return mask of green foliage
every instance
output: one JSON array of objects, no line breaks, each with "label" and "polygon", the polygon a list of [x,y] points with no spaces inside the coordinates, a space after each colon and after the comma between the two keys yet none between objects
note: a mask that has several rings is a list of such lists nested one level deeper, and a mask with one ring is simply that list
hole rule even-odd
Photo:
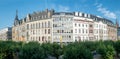
[{"label": "green foliage", "polygon": [[62,55],[62,50],[61,46],[56,43],[54,43],[53,42],[52,47],[51,51],[52,49],[51,55],[56,57],[58,59],[59,56]]},{"label": "green foliage", "polygon": [[98,46],[98,42],[96,41],[85,41],[87,42],[83,42],[83,45],[89,49],[91,51],[95,51]]},{"label": "green foliage", "polygon": [[91,50],[89,50],[85,47],[82,45],[78,45],[76,46],[72,45],[71,47],[69,44],[64,53],[64,59],[93,59],[93,57],[90,51]]},{"label": "green foliage", "polygon": [[114,46],[114,41],[108,40],[106,40],[102,42],[106,45],[109,45]]},{"label": "green foliage", "polygon": [[116,42],[115,41],[114,47],[118,54],[119,52],[120,54],[120,40]]},{"label": "green foliage", "polygon": [[100,55],[101,53],[102,58],[105,59],[113,59],[114,54],[115,56],[115,51],[113,47],[114,46],[108,45],[100,44],[99,48],[97,50]]},{"label": "green foliage", "polygon": [[52,50],[52,44],[48,43],[44,43],[40,46],[45,50],[45,55],[47,56],[51,54]]},{"label": "green foliage", "polygon": [[61,54],[62,56],[63,51],[59,44],[55,43],[52,44],[48,43],[43,43],[42,46],[44,49],[47,56],[48,54],[57,58],[58,59]]},{"label": "green foliage", "polygon": [[21,42],[5,41],[0,41],[0,59],[45,59],[49,56],[52,56],[57,58],[57,59],[62,55],[64,59],[93,59],[93,57],[92,52],[95,51],[101,55],[103,59],[113,59],[113,58],[115,54],[115,50],[117,53],[118,55],[120,52],[120,41],[115,41],[117,42],[111,41],[90,41],[80,42],[76,42],[65,45],[64,44],[62,48],[59,44],[55,43],[45,43],[41,44],[37,42],[33,42],[25,43]]},{"label": "green foliage", "polygon": [[22,59],[44,59],[46,57],[45,54],[44,49],[40,47],[40,44],[36,42],[31,42],[27,44],[24,44],[21,50],[20,49],[19,58]]},{"label": "green foliage", "polygon": [[20,46],[17,42],[7,41],[3,41],[1,42],[0,43],[0,56],[1,54],[0,58],[3,59],[13,59],[16,52],[17,51],[19,50]]}]

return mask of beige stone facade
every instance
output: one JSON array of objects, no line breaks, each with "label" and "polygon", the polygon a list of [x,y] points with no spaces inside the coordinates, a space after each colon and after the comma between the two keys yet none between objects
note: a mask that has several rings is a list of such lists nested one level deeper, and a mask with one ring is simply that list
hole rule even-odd
[{"label": "beige stone facade", "polygon": [[117,30],[116,26],[112,26],[108,25],[108,37],[110,38],[107,38],[114,41],[117,40]]},{"label": "beige stone facade", "polygon": [[12,29],[12,35],[13,35],[12,37],[13,41],[26,41],[24,42],[36,41],[42,43],[50,42],[54,43],[52,42],[60,43],[60,42],[64,43],[68,43],[78,41],[84,41],[89,40],[93,41],[100,40],[116,40],[117,38],[117,28],[116,28],[114,23],[111,21],[107,19],[98,17],[93,15],[79,12],[54,12],[54,10],[44,10],[46,11],[38,12],[34,12],[33,14],[29,14],[24,18],[20,20],[19,20],[17,15],[16,15],[13,28]]},{"label": "beige stone facade", "polygon": [[27,17],[21,20],[15,19],[13,28],[12,29],[13,33],[12,31],[13,36],[12,37],[13,41],[22,41],[26,42],[35,41],[42,43],[47,42],[51,42],[52,29],[51,25],[52,26],[51,18],[51,14],[55,11],[49,10],[44,10],[46,11],[34,13],[30,15],[31,14],[27,15]]}]

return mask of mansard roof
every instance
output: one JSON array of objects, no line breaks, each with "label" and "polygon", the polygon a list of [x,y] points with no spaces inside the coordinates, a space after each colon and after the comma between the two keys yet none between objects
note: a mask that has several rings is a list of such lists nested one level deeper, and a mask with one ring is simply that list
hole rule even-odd
[{"label": "mansard roof", "polygon": [[[106,24],[111,25],[115,25],[112,21],[105,18],[100,17],[92,14],[89,14],[81,12],[78,12],[77,11],[78,15],[74,14],[77,12],[74,12],[54,12],[53,8],[52,10],[45,9],[47,10],[35,12],[31,13],[33,14],[28,14],[28,17],[31,19],[28,21],[26,16],[25,18],[24,18],[20,20],[14,21],[16,22],[15,25],[16,23],[21,24],[25,22],[29,22],[34,21],[46,19],[52,18],[52,15],[69,15],[81,17],[89,18],[94,20],[95,21],[101,21]],[[18,16],[16,11],[16,18],[14,19],[18,19]],[[79,13],[80,13],[82,14],[80,16]]]}]

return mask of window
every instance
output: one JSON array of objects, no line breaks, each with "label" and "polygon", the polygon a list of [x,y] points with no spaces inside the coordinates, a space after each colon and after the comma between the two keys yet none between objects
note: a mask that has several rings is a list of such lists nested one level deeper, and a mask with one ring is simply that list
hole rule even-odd
[{"label": "window", "polygon": [[27,24],[27,31],[29,28],[29,24]]},{"label": "window", "polygon": [[79,35],[78,40],[79,38],[79,43],[81,41],[81,37]]},{"label": "window", "polygon": [[37,38],[36,36],[36,40],[37,42]]},{"label": "window", "polygon": [[40,42],[40,38],[39,36],[39,40]]},{"label": "window", "polygon": [[45,35],[47,32],[45,28],[45,30]]},{"label": "window", "polygon": [[37,16],[39,17],[40,20],[41,18],[41,16]]},{"label": "window", "polygon": [[33,34],[35,34],[34,30],[33,29]]},{"label": "window", "polygon": [[77,33],[77,29],[75,29],[75,33]]},{"label": "window", "polygon": [[50,21],[48,21],[48,27],[52,26],[50,25]]},{"label": "window", "polygon": [[68,37],[71,38],[71,36]]},{"label": "window", "polygon": [[50,34],[50,29],[48,29],[48,34]]},{"label": "window", "polygon": [[75,28],[77,26],[76,22],[75,24]]},{"label": "window", "polygon": [[46,14],[45,16],[44,14],[44,18],[47,18]]},{"label": "window", "polygon": [[97,32],[98,34],[98,30],[96,30]]},{"label": "window", "polygon": [[80,28],[80,23],[79,26]]},{"label": "window", "polygon": [[77,41],[77,37],[75,37],[75,41]]},{"label": "window", "polygon": [[53,27],[57,27],[57,24],[53,24]]},{"label": "window", "polygon": [[87,28],[87,23],[86,26]]},{"label": "window", "polygon": [[91,25],[90,23],[90,27],[94,27]]},{"label": "window", "polygon": [[73,30],[71,30],[71,33],[73,33]]},{"label": "window", "polygon": [[32,23],[31,25],[31,30],[32,28]]},{"label": "window", "polygon": [[62,33],[64,33],[64,30],[62,30]]},{"label": "window", "polygon": [[87,29],[86,32],[87,34]]},{"label": "window", "polygon": [[45,22],[45,29],[47,26],[46,27],[47,23]]},{"label": "window", "polygon": [[90,40],[94,39],[92,38],[94,37],[89,37]]},{"label": "window", "polygon": [[93,30],[90,30],[89,33],[93,33]]},{"label": "window", "polygon": [[44,18],[43,14],[41,18],[43,19]]},{"label": "window", "polygon": [[81,25],[84,27],[84,24]]},{"label": "window", "polygon": [[35,24],[33,24],[33,29],[35,29]]},{"label": "window", "polygon": [[40,27],[40,22],[39,24],[39,29]]},{"label": "window", "polygon": [[49,35],[48,38],[49,41],[51,39]]},{"label": "window", "polygon": [[42,21],[42,27],[43,29],[43,25],[44,25]]},{"label": "window", "polygon": [[84,13],[82,13],[82,17],[84,17]]},{"label": "window", "polygon": [[36,22],[36,30],[38,26]]},{"label": "window", "polygon": [[96,26],[98,29],[98,24]]},{"label": "window", "polygon": [[44,35],[42,38],[42,41],[44,41]]},{"label": "window", "polygon": [[79,29],[79,33],[81,33],[81,29]]},{"label": "window", "polygon": [[57,33],[59,33],[59,30],[57,30]]},{"label": "window", "polygon": [[84,34],[84,29],[82,30],[83,32]]},{"label": "window", "polygon": [[34,29],[38,28],[37,27],[37,23],[35,23],[34,26],[35,26]]}]

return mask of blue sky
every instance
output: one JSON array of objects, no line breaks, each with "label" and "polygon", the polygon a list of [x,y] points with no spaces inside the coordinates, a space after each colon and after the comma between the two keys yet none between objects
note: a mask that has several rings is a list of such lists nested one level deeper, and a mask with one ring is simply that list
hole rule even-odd
[{"label": "blue sky", "polygon": [[20,19],[25,17],[28,13],[33,13],[35,11],[39,11],[44,10],[48,8],[49,9],[53,9],[58,12],[63,12],[61,11],[69,12],[78,11],[86,13],[88,13],[96,15],[112,20],[114,23],[116,18],[117,19],[120,20],[120,9],[119,4],[120,6],[120,0],[0,0],[0,29],[7,27],[13,26],[13,22],[15,17],[16,11],[17,9],[18,11],[18,15]]}]

